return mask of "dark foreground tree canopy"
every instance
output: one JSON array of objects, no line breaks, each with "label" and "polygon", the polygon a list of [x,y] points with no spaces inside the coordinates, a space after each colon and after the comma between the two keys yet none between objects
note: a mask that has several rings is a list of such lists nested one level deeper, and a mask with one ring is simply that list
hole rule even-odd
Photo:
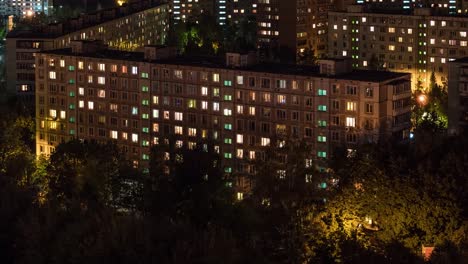
[{"label": "dark foreground tree canopy", "polygon": [[[60,145],[49,159],[34,158],[34,122],[28,117],[11,117],[0,121],[0,263],[380,263],[422,263],[421,246],[436,246],[429,263],[465,263],[468,258],[468,175],[468,138],[463,136],[452,138],[439,135],[430,129],[412,143],[362,146],[353,157],[336,155],[330,161],[331,169],[324,172],[307,165],[305,159],[308,149],[302,142],[287,142],[285,146],[267,151],[262,162],[258,162],[252,194],[238,201],[232,187],[233,178],[225,177],[219,156],[203,147],[191,150],[170,145],[158,145],[152,149],[149,172],[137,171],[114,144],[83,141],[71,141]],[[285,178],[274,176],[285,155],[287,163]]]}]

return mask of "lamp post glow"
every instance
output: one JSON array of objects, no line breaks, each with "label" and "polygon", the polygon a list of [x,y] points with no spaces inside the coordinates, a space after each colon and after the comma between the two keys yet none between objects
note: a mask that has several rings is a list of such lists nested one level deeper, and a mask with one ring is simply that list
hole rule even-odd
[{"label": "lamp post glow", "polygon": [[424,94],[420,94],[417,98],[417,100],[420,105],[425,106],[427,103],[428,99],[426,95]]}]

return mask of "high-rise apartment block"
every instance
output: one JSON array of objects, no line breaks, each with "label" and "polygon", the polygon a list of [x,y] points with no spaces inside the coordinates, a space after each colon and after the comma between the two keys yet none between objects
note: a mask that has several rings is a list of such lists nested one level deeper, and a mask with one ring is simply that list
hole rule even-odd
[{"label": "high-rise apartment block", "polygon": [[466,134],[468,131],[468,56],[449,63],[449,69],[448,92],[449,98],[448,107],[449,121],[448,128],[450,133],[457,134]]},{"label": "high-rise apartment block", "polygon": [[35,54],[40,51],[68,47],[73,40],[101,40],[113,49],[124,50],[135,50],[147,45],[163,44],[167,35],[168,25],[168,4],[160,4],[152,0],[144,0],[115,8],[82,15],[77,18],[68,20],[62,23],[46,25],[28,31],[14,30],[7,35],[6,47],[7,75],[7,85],[10,92],[22,95],[33,95],[35,88],[34,82]]},{"label": "high-rise apartment block", "polygon": [[196,21],[197,17],[203,14],[208,14],[214,16],[218,24],[223,25],[227,23],[237,23],[241,20],[255,13],[254,0],[171,0],[170,3],[174,22],[183,21],[191,19]]},{"label": "high-rise apartment block", "polygon": [[36,142],[38,155],[49,155],[58,144],[74,138],[116,142],[136,164],[144,165],[148,162],[151,146],[171,142],[177,147],[184,146],[191,148],[211,141],[210,146],[222,156],[225,172],[244,176],[255,171],[254,163],[270,145],[279,146],[285,139],[304,139],[313,149],[310,158],[317,166],[324,166],[336,147],[344,147],[352,152],[358,143],[375,142],[382,138],[396,137],[400,138],[407,137],[410,126],[410,75],[402,73],[352,70],[346,60],[321,61],[319,67],[266,64],[257,64],[252,55],[227,54],[226,62],[218,60],[175,56],[174,49],[152,46],[145,47],[145,53],[108,50],[93,42],[72,42],[72,48],[41,52],[36,57],[36,113],[37,127]]},{"label": "high-rise apartment block", "polygon": [[446,16],[430,16],[430,9],[416,9],[414,15],[387,14],[363,12],[362,6],[349,6],[348,12],[330,12],[328,16],[328,55],[337,58],[352,58],[352,67],[366,69],[373,68],[382,68],[392,71],[412,73],[413,83],[420,79],[426,87],[429,84],[431,73],[434,72],[439,83],[447,82],[448,62],[466,56],[468,52],[468,17]]},{"label": "high-rise apartment block", "polygon": [[269,0],[257,0],[256,11],[258,46],[264,50],[264,56],[266,60],[271,59],[277,60],[278,59],[287,62],[295,61],[297,54],[302,53],[308,50],[318,57],[326,53],[327,37],[327,12],[333,9],[333,3],[325,0],[295,0],[291,1]]},{"label": "high-rise apartment block", "polygon": [[0,0],[0,16],[8,16],[12,15],[21,18],[25,17],[32,16],[37,13],[48,14],[49,10],[49,4],[52,4],[50,0]]}]

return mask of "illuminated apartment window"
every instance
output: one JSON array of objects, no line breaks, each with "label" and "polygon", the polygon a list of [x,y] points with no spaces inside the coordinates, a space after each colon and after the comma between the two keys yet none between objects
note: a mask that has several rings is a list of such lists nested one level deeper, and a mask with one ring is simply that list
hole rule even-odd
[{"label": "illuminated apartment window", "polygon": [[346,110],[349,111],[356,111],[357,109],[357,103],[355,102],[346,102]]},{"label": "illuminated apartment window", "polygon": [[183,127],[181,126],[175,126],[174,129],[174,133],[179,135],[183,135]]},{"label": "illuminated apartment window", "polygon": [[153,108],[152,113],[153,118],[159,118],[159,110],[158,109],[154,109]]},{"label": "illuminated apartment window", "polygon": [[49,112],[50,117],[55,118],[57,117],[57,111],[54,109],[50,109]]},{"label": "illuminated apartment window", "polygon": [[346,117],[346,126],[349,127],[355,127],[356,123],[355,118],[353,117]]},{"label": "illuminated apartment window", "polygon": [[132,133],[132,142],[134,143],[138,143],[138,134]]},{"label": "illuminated apartment window", "polygon": [[370,26],[370,32],[374,32],[374,26]]},{"label": "illuminated apartment window", "polygon": [[244,153],[243,149],[237,149],[236,157],[240,159],[244,158],[243,157],[243,153]]},{"label": "illuminated apartment window", "polygon": [[388,50],[393,51],[395,50],[395,46],[393,45],[389,45],[388,48]]},{"label": "illuminated apartment window", "polygon": [[262,137],[261,140],[261,146],[269,146],[270,144],[270,138],[268,138]]},{"label": "illuminated apartment window", "polygon": [[224,86],[232,86],[232,81],[228,80],[225,80],[224,82]]},{"label": "illuminated apartment window", "polygon": [[170,119],[170,112],[168,111],[164,111],[163,113],[164,117],[163,115],[164,119],[168,119],[166,120]]},{"label": "illuminated apartment window", "polygon": [[201,101],[201,107],[203,110],[207,110],[208,108],[208,102],[206,101]]},{"label": "illuminated apartment window", "polygon": [[115,64],[111,65],[111,72],[115,73],[116,71],[117,73],[117,66],[118,65]]},{"label": "illuminated apartment window", "polygon": [[317,139],[318,142],[322,142],[323,143],[327,141],[326,136],[318,136]]},{"label": "illuminated apartment window", "polygon": [[78,89],[78,93],[80,96],[84,96],[84,88],[80,87]]},{"label": "illuminated apartment window", "polygon": [[187,102],[187,107],[190,108],[196,108],[196,100],[192,99],[189,99]]},{"label": "illuminated apartment window", "polygon": [[232,95],[224,95],[224,100],[227,101],[232,101]]},{"label": "illuminated apartment window", "polygon": [[201,87],[201,93],[203,96],[207,96],[208,94],[208,87]]},{"label": "illuminated apartment window", "polygon": [[232,114],[232,110],[230,109],[224,109],[223,112],[224,116],[231,116]]},{"label": "illuminated apartment window", "polygon": [[105,83],[105,77],[98,77],[98,84],[100,84],[104,85]]},{"label": "illuminated apartment window", "polygon": [[327,121],[323,120],[318,120],[318,127],[326,127],[327,125]]},{"label": "illuminated apartment window", "polygon": [[78,64],[78,68],[79,70],[83,70],[84,68],[84,62],[83,61],[79,61]]},{"label": "illuminated apartment window", "polygon": [[389,27],[388,30],[389,33],[395,33],[395,28],[393,27]]},{"label": "illuminated apartment window", "polygon": [[93,83],[93,77],[94,76],[90,75],[88,77],[88,83]]},{"label": "illuminated apartment window", "polygon": [[159,97],[157,96],[153,96],[152,98],[152,102],[154,105],[158,105],[159,103]]},{"label": "illuminated apartment window", "polygon": [[244,107],[242,106],[244,105],[237,105],[236,108],[236,112],[239,114],[243,114]]},{"label": "illuminated apartment window", "polygon": [[60,111],[60,118],[62,119],[66,119],[66,111]]},{"label": "illuminated apartment window", "polygon": [[280,104],[286,104],[286,95],[277,95],[277,103]]},{"label": "illuminated apartment window", "polygon": [[138,73],[138,67],[134,66],[132,66],[131,71],[133,75],[137,75]]},{"label": "illuminated apartment window", "polygon": [[224,129],[227,130],[232,130],[232,124],[227,123],[225,124],[224,125]]},{"label": "illuminated apartment window", "polygon": [[110,137],[113,139],[118,139],[118,131],[111,130],[110,133]]},{"label": "illuminated apartment window", "polygon": [[213,102],[213,111],[219,111],[220,110],[220,106],[218,102]]},{"label": "illuminated apartment window", "polygon": [[99,98],[105,98],[105,90],[101,89],[99,89],[97,94]]},{"label": "illuminated apartment window", "polygon": [[174,115],[174,120],[179,121],[183,121],[183,113],[179,112],[175,112]]},{"label": "illuminated apartment window", "polygon": [[243,85],[244,83],[244,81],[243,76],[237,76],[236,78],[238,86],[239,85]]},{"label": "illuminated apartment window", "polygon": [[188,135],[194,137],[197,135],[197,129],[195,128],[188,128]]},{"label": "illuminated apartment window", "polygon": [[220,96],[220,92],[219,88],[213,88],[213,96],[215,97],[219,97]]},{"label": "illuminated apartment window", "polygon": [[215,82],[219,82],[220,81],[220,77],[218,73],[213,73],[212,77],[212,81]]},{"label": "illuminated apartment window", "polygon": [[94,102],[90,101],[88,103],[88,108],[89,110],[93,110],[94,108]]},{"label": "illuminated apartment window", "polygon": [[154,132],[158,133],[159,131],[159,124],[157,123],[153,123],[152,128],[153,132]]},{"label": "illuminated apartment window", "polygon": [[321,96],[326,96],[327,94],[327,90],[322,89],[318,89],[318,95]]},{"label": "illuminated apartment window", "polygon": [[249,115],[254,116],[255,116],[255,107],[254,106],[250,106],[249,109]]},{"label": "illuminated apartment window", "polygon": [[79,102],[79,108],[84,108],[84,102],[85,101],[81,100]]},{"label": "illuminated apartment window", "polygon": [[325,105],[318,105],[318,109],[317,110],[322,112],[326,112],[327,110],[327,106]]},{"label": "illuminated apartment window", "polygon": [[103,63],[98,63],[98,69],[99,71],[103,71],[104,73],[105,69],[105,64]]},{"label": "illuminated apartment window", "polygon": [[318,151],[317,154],[318,157],[321,158],[326,158],[327,157],[327,153],[324,151]]},{"label": "illuminated apartment window", "polygon": [[50,71],[49,74],[49,78],[55,80],[56,78],[56,72],[52,71]]},{"label": "illuminated apartment window", "polygon": [[125,74],[129,71],[128,70],[127,66],[123,65],[122,64],[121,71],[124,75]]}]

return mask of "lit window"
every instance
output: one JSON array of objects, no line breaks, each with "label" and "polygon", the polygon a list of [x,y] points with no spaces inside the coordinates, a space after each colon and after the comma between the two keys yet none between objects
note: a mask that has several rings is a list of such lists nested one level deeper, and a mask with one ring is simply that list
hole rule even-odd
[{"label": "lit window", "polygon": [[52,79],[56,79],[56,72],[52,71],[50,72],[49,73],[49,78]]},{"label": "lit window", "polygon": [[98,77],[98,84],[105,84],[105,77]]},{"label": "lit window", "polygon": [[131,109],[132,115],[138,115],[138,107],[132,107],[132,111]]},{"label": "lit window", "polygon": [[208,102],[206,101],[201,101],[201,107],[203,110],[207,110],[208,108]]},{"label": "lit window", "polygon": [[174,129],[174,133],[179,135],[183,135],[183,127],[181,126],[175,126]]},{"label": "lit window", "polygon": [[357,109],[357,103],[355,102],[346,102],[346,110],[349,111],[356,111]]},{"label": "lit window", "polygon": [[219,111],[220,110],[219,103],[217,102],[213,102],[213,111]]},{"label": "lit window", "polygon": [[240,159],[244,158],[243,157],[243,149],[237,149],[237,152],[236,157]]},{"label": "lit window", "polygon": [[239,114],[243,114],[243,109],[244,109],[243,105],[237,105],[236,108],[236,112]]},{"label": "lit window", "polygon": [[83,61],[79,61],[78,64],[78,69],[83,70],[84,68],[84,62]]},{"label": "lit window", "polygon": [[49,111],[50,117],[55,118],[57,117],[57,111],[54,109],[50,109]]},{"label": "lit window", "polygon": [[388,30],[389,33],[395,33],[395,28],[393,27],[389,27]]},{"label": "lit window", "polygon": [[66,111],[60,111],[60,118],[62,119],[66,119]]},{"label": "lit window", "polygon": [[354,117],[346,117],[346,126],[349,127],[355,127],[356,122]]},{"label": "lit window", "polygon": [[187,107],[190,108],[196,108],[196,100],[192,99],[189,99],[187,102]]},{"label": "lit window", "polygon": [[208,87],[202,87],[201,89],[201,93],[203,96],[207,96],[208,94]]},{"label": "lit window", "polygon": [[110,133],[110,137],[113,139],[118,139],[118,132],[113,130],[111,130]]},{"label": "lit window", "polygon": [[132,66],[132,74],[137,75],[138,73],[138,67],[134,66]]},{"label": "lit window", "polygon": [[183,121],[183,113],[179,112],[175,112],[174,115],[174,120],[181,121]]},{"label": "lit window", "polygon": [[217,73],[213,73],[213,80],[212,78],[213,82],[219,82],[220,80],[219,74]]},{"label": "lit window", "polygon": [[138,134],[133,133],[132,136],[132,142],[134,143],[138,143]]},{"label": "lit window", "polygon": [[94,108],[94,102],[90,101],[88,103],[88,108],[89,110],[93,110]]},{"label": "lit window", "polygon": [[266,146],[270,145],[270,138],[266,138],[262,137],[261,140],[261,146]]},{"label": "lit window", "polygon": [[84,88],[80,87],[79,86],[78,91],[79,95],[84,96]]},{"label": "lit window", "polygon": [[197,129],[195,128],[188,128],[188,134],[189,136],[193,136],[193,137],[197,135]]},{"label": "lit window", "polygon": [[223,112],[224,116],[231,116],[232,114],[232,110],[230,109],[224,109]]},{"label": "lit window", "polygon": [[99,90],[98,91],[98,97],[103,98],[105,98],[105,90],[101,89]]},{"label": "lit window", "polygon": [[327,94],[327,90],[321,89],[318,90],[318,95],[321,96],[326,96]]},{"label": "lit window", "polygon": [[241,134],[237,134],[236,138],[236,142],[239,144],[243,144],[243,135]]},{"label": "lit window", "polygon": [[317,139],[318,142],[326,142],[327,141],[326,136],[318,136]]},{"label": "lit window", "polygon": [[249,115],[254,116],[255,116],[255,107],[254,106],[250,106],[249,109]]},{"label": "lit window", "polygon": [[318,157],[322,158],[326,158],[327,157],[327,153],[324,151],[318,151],[317,154]]},{"label": "lit window", "polygon": [[98,63],[98,70],[101,71],[105,71],[105,64],[103,63]]},{"label": "lit window", "polygon": [[238,86],[239,85],[243,85],[244,81],[243,83],[243,76],[237,76],[236,78]]},{"label": "lit window", "polygon": [[370,31],[373,32],[374,32],[374,26],[370,26]]},{"label": "lit window", "polygon": [[153,109],[152,112],[153,118],[159,118],[159,110],[157,109]]},{"label": "lit window", "polygon": [[327,106],[325,105],[318,105],[318,111],[324,112],[327,111]]}]

